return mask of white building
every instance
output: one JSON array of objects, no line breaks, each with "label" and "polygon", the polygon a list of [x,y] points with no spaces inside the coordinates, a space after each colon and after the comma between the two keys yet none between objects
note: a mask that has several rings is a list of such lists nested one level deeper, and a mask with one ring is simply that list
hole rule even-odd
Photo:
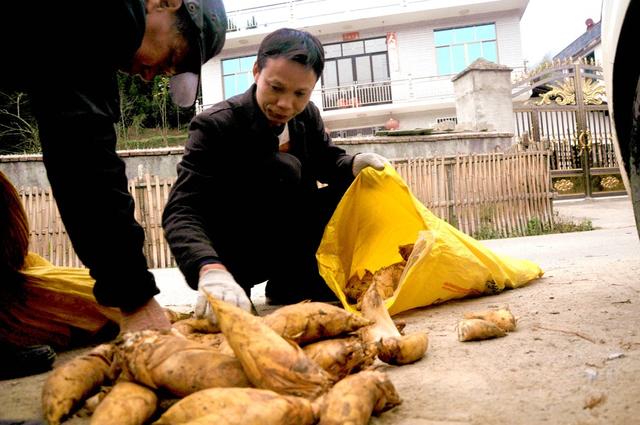
[{"label": "white building", "polygon": [[243,9],[226,9],[230,25],[223,52],[203,66],[202,102],[205,107],[243,91],[253,82],[252,67],[259,44],[265,35],[281,27],[304,29],[316,35],[325,47],[326,62],[325,70],[312,95],[312,100],[320,109],[327,128],[336,136],[367,135],[380,128],[392,117],[399,121],[400,129],[429,128],[442,121],[455,121],[456,115],[452,77],[479,57],[516,69],[522,68],[520,21],[529,0],[292,0],[277,2],[273,0],[241,1]]}]

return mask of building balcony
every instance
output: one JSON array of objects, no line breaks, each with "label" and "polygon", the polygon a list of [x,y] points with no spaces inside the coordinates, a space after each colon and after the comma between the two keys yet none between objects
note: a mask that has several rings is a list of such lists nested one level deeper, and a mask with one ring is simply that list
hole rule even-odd
[{"label": "building balcony", "polygon": [[402,112],[443,108],[454,106],[454,91],[451,76],[424,76],[365,83],[357,83],[335,87],[319,87],[312,94],[311,99],[322,112],[324,118],[347,118],[351,116],[374,115],[382,115],[391,112]]},{"label": "building balcony", "polygon": [[446,2],[430,0],[369,0],[365,2],[352,2],[341,0],[288,0],[267,4],[256,1],[246,3],[249,7],[252,3],[256,6],[226,11],[228,22],[226,48],[233,48],[256,44],[268,33],[277,28],[286,27],[303,28],[315,34],[321,30],[322,34],[341,33],[385,26],[428,21],[475,14],[492,13],[512,9],[525,9],[529,0],[450,0]]},{"label": "building balcony", "polygon": [[[434,109],[445,107],[454,107],[454,91],[451,76],[433,76],[413,77],[368,83],[357,83],[333,87],[321,87],[319,82],[310,99],[323,112],[323,117],[328,118],[334,117],[347,118],[351,115],[380,115],[392,112],[405,112]],[[197,113],[213,105],[207,104],[201,106],[197,104]]]},{"label": "building balcony", "polygon": [[354,4],[340,0],[295,0],[275,2],[265,5],[227,11],[227,17],[229,21],[228,32],[240,32],[261,27],[276,27],[289,26],[293,21],[305,26],[314,25],[320,22],[333,22],[345,20],[345,15],[349,15],[351,20],[354,16],[360,18],[366,15],[377,16],[383,16],[389,14],[406,12],[407,8],[413,11],[417,8],[423,9],[425,4],[430,3],[429,0],[371,0],[364,4]]}]

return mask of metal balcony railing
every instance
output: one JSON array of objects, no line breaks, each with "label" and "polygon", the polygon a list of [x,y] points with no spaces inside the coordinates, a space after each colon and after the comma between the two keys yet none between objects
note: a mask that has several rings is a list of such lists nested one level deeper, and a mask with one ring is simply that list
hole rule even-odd
[{"label": "metal balcony railing", "polygon": [[357,107],[371,105],[392,103],[391,81],[384,81],[371,83],[355,84],[347,86],[328,88],[322,88],[322,109],[327,110]]},{"label": "metal balcony railing", "polygon": [[440,102],[453,101],[454,91],[450,76],[425,76],[423,77],[413,77],[366,83],[359,83],[328,88],[324,87],[314,90],[311,100],[325,111],[353,108],[364,108],[376,105],[418,103],[431,102],[435,103]]},{"label": "metal balcony railing", "polygon": [[[430,103],[453,102],[454,98],[453,84],[451,80],[452,76],[435,76],[411,77],[400,79],[393,79],[369,83],[352,84],[335,87],[317,87],[312,94],[311,99],[322,111],[329,111],[352,108],[364,108],[377,105],[392,104]],[[196,114],[214,104],[207,101],[204,105],[196,104]]]},{"label": "metal balcony railing", "polygon": [[228,31],[232,32],[261,27],[277,27],[288,26],[295,22],[297,27],[312,23],[322,19],[331,22],[338,20],[343,20],[345,16],[352,16],[356,14],[383,16],[395,13],[403,13],[409,10],[420,10],[430,7],[431,0],[370,0],[365,3],[352,2],[341,0],[291,0],[277,2],[267,5],[231,10],[227,10],[227,15],[229,22]]}]

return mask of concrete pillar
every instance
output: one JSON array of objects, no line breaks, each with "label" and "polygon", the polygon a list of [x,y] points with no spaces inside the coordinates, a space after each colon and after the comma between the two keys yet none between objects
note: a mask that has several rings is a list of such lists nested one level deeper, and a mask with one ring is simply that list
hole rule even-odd
[{"label": "concrete pillar", "polygon": [[513,105],[511,93],[511,68],[479,58],[458,74],[453,79],[458,126],[458,130],[514,132],[514,120]]}]

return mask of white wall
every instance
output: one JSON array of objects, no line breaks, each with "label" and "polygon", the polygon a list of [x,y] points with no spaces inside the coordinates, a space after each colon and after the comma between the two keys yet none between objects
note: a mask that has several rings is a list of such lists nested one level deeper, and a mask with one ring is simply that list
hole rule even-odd
[{"label": "white wall", "polygon": [[438,118],[455,117],[456,113],[455,109],[448,108],[439,110],[428,110],[404,113],[392,113],[384,115],[369,117],[364,117],[356,119],[340,120],[335,120],[326,123],[326,127],[332,130],[338,130],[358,128],[383,126],[391,116],[399,121],[401,129],[408,129],[431,128],[435,127]]},{"label": "white wall", "polygon": [[394,118],[399,120],[402,129],[433,128],[436,126],[437,120],[439,118],[455,117],[456,113],[455,109],[443,109],[435,111],[423,111],[411,113],[394,115]]},{"label": "white wall", "polygon": [[206,106],[217,102],[223,99],[222,65],[221,66],[220,55],[210,60],[203,65],[201,72],[201,83],[203,104]]},{"label": "white wall", "polygon": [[604,62],[603,57],[603,51],[602,44],[600,43],[598,43],[594,49],[594,56],[596,63],[601,64]]},{"label": "white wall", "polygon": [[[519,20],[520,12],[515,10],[501,12],[416,22],[408,24],[383,26],[375,29],[358,29],[355,20],[352,31],[358,31],[361,39],[386,36],[387,32],[396,32],[398,47],[398,69],[392,69],[390,60],[390,76],[392,80],[433,76],[437,76],[437,67],[433,36],[434,30],[453,27],[495,22],[499,63],[511,67],[522,67],[522,55]],[[231,58],[256,54],[258,48],[258,44],[234,49],[226,49],[217,57],[208,62],[203,68],[203,101],[205,105],[215,103],[223,99],[223,92],[221,74],[221,60]],[[436,118],[452,116],[449,106],[443,105],[444,110],[417,111],[408,115],[406,120],[401,120],[401,129],[422,128],[434,124]],[[366,126],[373,121],[387,120],[389,115],[385,117],[372,117],[352,118],[343,121],[350,127],[336,127],[340,120],[331,119],[331,129],[352,128]],[[342,41],[342,33],[319,35],[320,40],[325,44]],[[416,109],[421,109],[416,102]],[[448,99],[449,105],[452,99]]]}]

